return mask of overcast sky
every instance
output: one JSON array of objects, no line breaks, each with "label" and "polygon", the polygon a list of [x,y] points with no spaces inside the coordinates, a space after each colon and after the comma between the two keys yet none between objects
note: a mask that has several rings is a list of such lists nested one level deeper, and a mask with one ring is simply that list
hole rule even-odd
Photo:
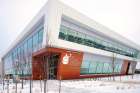
[{"label": "overcast sky", "polygon": [[[76,9],[82,13],[88,16],[94,20],[106,26],[127,38],[135,42],[140,45],[140,0],[60,0],[63,2],[72,7]],[[0,0],[0,57],[2,54],[2,52],[4,52],[16,38],[19,34],[25,27],[29,22],[36,14],[39,10],[47,1],[48,0]]]}]

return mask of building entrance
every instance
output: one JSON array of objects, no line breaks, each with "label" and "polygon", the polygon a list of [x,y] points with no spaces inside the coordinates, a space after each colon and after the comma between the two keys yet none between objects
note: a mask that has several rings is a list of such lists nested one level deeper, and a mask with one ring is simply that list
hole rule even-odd
[{"label": "building entrance", "polygon": [[[83,55],[83,53],[74,51],[75,52],[63,49],[55,48],[47,47],[49,48],[44,48],[34,53],[33,52],[32,63],[32,78],[35,80],[39,80],[43,79],[41,80],[54,79],[64,79],[62,80],[67,79],[72,79],[79,78],[80,76],[80,69],[82,61]],[[69,57],[68,59],[66,58]],[[62,64],[61,62],[62,60]]]},{"label": "building entrance", "polygon": [[48,62],[48,73],[49,71],[48,75],[48,79],[56,79],[57,77],[58,63],[59,59],[59,55],[58,54],[54,54],[50,56],[49,55]]}]

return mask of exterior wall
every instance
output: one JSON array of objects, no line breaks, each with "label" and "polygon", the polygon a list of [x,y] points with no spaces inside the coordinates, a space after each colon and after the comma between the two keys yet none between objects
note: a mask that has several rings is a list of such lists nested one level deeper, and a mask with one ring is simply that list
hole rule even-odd
[{"label": "exterior wall", "polygon": [[43,70],[44,64],[41,57],[36,57],[38,58],[35,57],[33,58],[32,59],[32,79],[36,80],[41,79],[45,78],[44,77],[44,68]]},{"label": "exterior wall", "polygon": [[[61,55],[59,67],[57,79],[72,79],[79,78],[80,74],[80,69],[82,61],[83,55],[83,53],[78,52],[74,52],[70,51],[72,52],[65,52],[61,53]],[[66,64],[63,63],[64,58],[67,54],[69,57],[68,63]]]},{"label": "exterior wall", "polygon": [[126,74],[128,74],[129,66],[129,61],[128,60],[124,60],[121,73],[125,75]]},{"label": "exterior wall", "polygon": [[134,74],[135,72],[135,70],[137,62],[132,61],[134,62],[128,60],[124,60],[122,68],[122,74]]},{"label": "exterior wall", "polygon": [[129,69],[128,74],[134,74],[135,72],[136,67],[137,63],[138,62],[130,62],[130,66]]},{"label": "exterior wall", "polygon": [[[44,68],[44,63],[42,59],[45,55],[49,56],[51,54],[55,54],[55,53],[60,55],[58,62],[57,77],[57,79],[69,79],[88,78],[101,77],[108,76],[113,74],[112,65],[112,58],[99,55],[91,54],[87,53],[83,53],[69,50],[57,48],[50,47],[48,48],[43,49],[40,51],[36,52],[33,54],[32,71],[32,79],[43,79],[44,77],[44,71],[43,66]],[[88,62],[84,60],[89,60],[91,65],[91,63],[109,63],[110,69],[110,71],[104,73],[105,70],[108,70],[104,68],[105,64],[101,69],[101,70],[98,68],[95,70],[99,73],[90,73],[82,74],[81,72],[83,65],[83,63]],[[127,60],[115,59],[114,63],[115,67],[114,69],[119,66],[119,70],[114,70],[114,74],[117,75],[124,75],[129,74],[128,72],[130,68],[129,69],[129,65],[130,61]],[[96,67],[89,66],[91,67],[91,71],[92,70]],[[68,57],[68,59],[66,58],[64,57]],[[45,69],[47,73],[47,69]],[[98,72],[103,71],[100,73]]]}]

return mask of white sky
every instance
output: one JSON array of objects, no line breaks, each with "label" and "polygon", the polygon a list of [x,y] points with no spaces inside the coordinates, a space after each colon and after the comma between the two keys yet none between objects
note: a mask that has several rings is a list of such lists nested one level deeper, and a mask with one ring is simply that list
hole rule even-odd
[{"label": "white sky", "polygon": [[[122,35],[136,43],[140,45],[140,0],[60,0],[72,7],[76,9],[82,13],[88,16],[98,22],[106,26]],[[0,56],[2,55],[2,51],[3,53],[10,45],[29,22],[35,15],[39,10],[46,2],[48,0],[0,0]]]}]

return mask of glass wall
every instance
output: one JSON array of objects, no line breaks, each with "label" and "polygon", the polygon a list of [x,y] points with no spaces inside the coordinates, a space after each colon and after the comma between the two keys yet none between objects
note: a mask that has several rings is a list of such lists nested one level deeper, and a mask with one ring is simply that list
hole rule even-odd
[{"label": "glass wall", "polygon": [[31,73],[31,69],[32,53],[37,51],[37,50],[41,49],[42,45],[43,38],[43,34],[44,28],[43,23],[42,23],[36,27],[32,33],[25,37],[25,39],[18,43],[7,55],[7,56],[4,57],[5,75],[6,74],[15,74],[22,75],[22,74],[26,75],[30,75]]},{"label": "glass wall", "polygon": [[11,69],[12,67],[12,57],[10,53],[8,56],[7,54],[7,58],[3,61],[5,61],[5,65],[4,63],[5,68],[3,68],[7,70],[5,72],[8,74],[9,74],[13,73],[13,69]]},{"label": "glass wall", "polygon": [[[80,73],[83,74],[109,74],[113,73],[113,62],[111,58],[97,55],[96,56],[94,55],[86,55],[88,56],[84,56],[83,63],[82,61],[81,69]],[[123,60],[118,59],[114,61],[114,73],[119,74],[121,72],[121,68],[122,66]]]},{"label": "glass wall", "polygon": [[[110,42],[106,40],[99,38],[95,37],[91,35],[86,34],[81,32],[76,29],[76,30],[73,28],[62,25],[61,25],[60,29],[59,36],[60,39],[76,43],[84,45],[91,47],[92,47],[108,51],[116,53],[127,56],[132,57],[137,57],[138,51],[134,49],[130,48],[127,47],[117,43]],[[76,24],[75,27],[77,26]],[[80,28],[82,27],[77,27]],[[84,29],[83,27],[82,29]]]},{"label": "glass wall", "polygon": [[[81,74],[108,74],[113,73],[113,71],[112,64],[104,62],[98,62],[100,61],[95,62],[87,61],[89,60],[84,60],[84,61],[81,68]],[[115,67],[114,72],[116,73],[120,73],[121,72],[121,68],[122,64],[115,64]]]}]

